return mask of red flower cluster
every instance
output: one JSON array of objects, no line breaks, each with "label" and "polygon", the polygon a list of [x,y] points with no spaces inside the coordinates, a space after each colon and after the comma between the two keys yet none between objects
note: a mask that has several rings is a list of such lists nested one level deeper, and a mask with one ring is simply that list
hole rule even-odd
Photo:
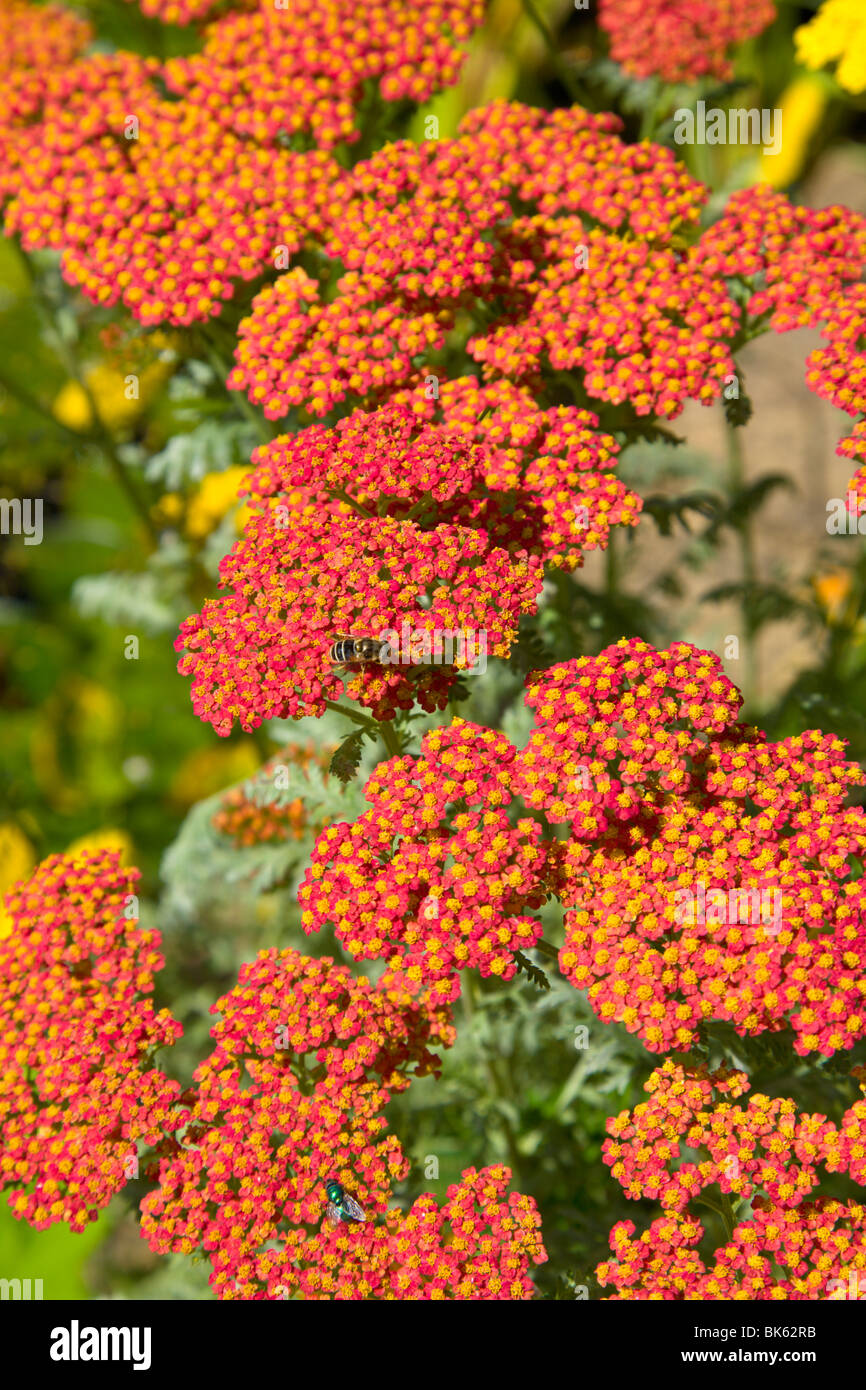
[{"label": "red flower cluster", "polygon": [[2,1147],[0,1173],[14,1214],[40,1230],[60,1220],[80,1231],[137,1172],[137,1140],[154,1143],[184,1122],[175,1104],[181,1088],[148,1065],[156,1050],[174,1043],[181,1028],[164,1009],[156,1014],[148,997],[163,963],[158,932],[138,928],[133,890],[138,872],[120,869],[117,852],[104,851],[76,857],[53,856],[42,863],[30,879],[6,897],[12,932],[0,942],[0,1050]]},{"label": "red flower cluster", "polygon": [[[253,456],[257,467],[245,489],[257,505],[233,551],[221,564],[221,582],[230,592],[185,621],[177,641],[181,672],[192,676],[195,711],[225,735],[236,719],[248,730],[268,718],[320,713],[344,688],[384,719],[417,700],[425,709],[442,708],[457,674],[484,656],[507,656],[522,614],[534,611],[545,562],[571,569],[582,563],[583,550],[606,544],[611,526],[636,523],[641,501],[604,468],[616,456],[616,441],[597,430],[597,417],[573,408],[537,410],[528,394],[504,384],[486,389],[464,379],[443,385],[441,420],[421,418],[428,403],[412,397],[369,414],[357,412],[329,430],[317,425],[259,448]],[[387,659],[342,678],[328,660],[332,642],[345,633],[392,642]]]},{"label": "red flower cluster", "polygon": [[[852,433],[841,441],[836,452],[841,455],[858,461],[866,458],[866,286],[859,282],[848,286],[837,295],[825,317],[821,335],[828,340],[828,345],[814,350],[807,361],[807,383],[819,396],[857,418]],[[859,503],[866,499],[866,463],[853,477],[848,486]]]},{"label": "red flower cluster", "polygon": [[560,846],[560,895],[568,907],[560,966],[604,1021],[621,1021],[653,1051],[690,1048],[702,1019],[728,1019],[742,1036],[793,1026],[797,1051],[831,1054],[866,1036],[866,916],[862,881],[854,878],[850,860],[866,849],[864,809],[844,806],[847,790],[865,780],[859,766],[844,761],[844,741],[813,732],[775,743],[733,721],[741,699],[714,656],[681,643],[662,653],[639,641],[622,642],[593,658],[581,658],[530,678],[528,701],[537,712],[537,726],[521,759],[514,789],[553,820],[570,824],[573,838]]},{"label": "red flower cluster", "polygon": [[[340,696],[346,684],[328,658],[334,639],[345,634],[378,638],[384,633],[468,634],[487,643],[486,654],[507,656],[521,614],[532,611],[542,582],[539,562],[524,554],[513,557],[479,530],[443,523],[426,530],[410,519],[359,517],[349,505],[331,500],[326,492],[292,493],[249,519],[242,539],[220,565],[221,581],[232,590],[183,622],[175,646],[185,652],[179,663],[180,674],[193,675],[193,705],[197,714],[227,736],[235,719],[247,730],[267,719],[323,714],[327,700]],[[398,708],[443,708],[456,675],[455,664],[399,665],[391,663],[362,671],[347,685],[347,693],[367,705],[379,719],[392,719]]]},{"label": "red flower cluster", "polygon": [[861,1299],[866,1291],[866,1205],[829,1199],[790,1208],[779,1208],[756,1200],[751,1218],[735,1227],[730,1239],[705,1262],[696,1247],[706,1234],[701,1220],[675,1212],[654,1221],[636,1240],[634,1222],[620,1221],[611,1232],[610,1243],[615,1259],[601,1263],[595,1270],[600,1283],[617,1289],[611,1300],[745,1300],[752,1301]]},{"label": "red flower cluster", "polygon": [[226,0],[128,0],[133,3],[146,15],[167,24],[189,25],[207,18],[218,8],[245,9],[254,7],[258,0],[231,0],[231,4],[226,4]]},{"label": "red flower cluster", "polygon": [[477,967],[482,975],[510,979],[516,970],[515,951],[531,947],[542,931],[540,923],[525,910],[538,908],[545,899],[547,858],[539,824],[524,817],[513,824],[506,813],[512,802],[517,752],[504,736],[456,719],[449,728],[426,733],[419,758],[403,757],[380,765],[364,789],[371,808],[354,823],[330,826],[317,841],[310,866],[298,894],[305,932],[312,933],[330,922],[349,953],[356,958],[386,958],[414,981],[430,985],[435,998],[454,999],[460,994],[459,970]]},{"label": "red flower cluster", "polygon": [[356,117],[367,84],[377,83],[382,100],[423,102],[457,80],[465,56],[462,46],[483,18],[483,0],[425,0],[422,5],[369,0],[361,17],[353,0],[296,0],[277,6],[270,0],[259,0],[250,13],[230,13],[207,27],[202,53],[169,61],[164,68],[168,87],[227,129],[260,143],[273,145],[278,137],[309,136],[320,149],[359,139]]},{"label": "red flower cluster", "polygon": [[[422,22],[412,10],[380,0],[359,21],[356,8],[343,1],[295,3],[287,11],[263,0],[252,13],[230,13],[208,26],[202,53],[162,64],[123,52],[94,56],[42,70],[31,91],[30,48],[16,39],[12,54],[21,57],[0,107],[0,201],[8,202],[5,227],[31,249],[48,246],[63,250],[63,275],[98,304],[124,303],[145,325],[165,321],[184,325],[216,315],[238,281],[255,279],[324,230],[324,210],[336,216],[343,168],[327,151],[358,136],[353,117],[366,83],[378,79],[383,100],[426,99],[439,84],[454,81],[462,58],[458,44],[480,20],[480,0],[440,0],[426,7]],[[80,29],[63,25],[51,9],[49,29],[60,57],[81,44]],[[192,18],[192,11],[181,4],[176,18]]]},{"label": "red flower cluster", "polygon": [[776,10],[773,0],[600,0],[598,22],[610,39],[611,55],[629,74],[642,78],[657,76],[669,84],[693,82],[707,76],[728,82],[734,75],[728,52],[731,47],[762,32],[775,18]]},{"label": "red flower cluster", "polygon": [[663,147],[624,144],[617,136],[619,118],[574,109],[549,113],[501,101],[465,117],[460,138],[417,146],[400,141],[357,166],[345,183],[352,196],[334,219],[326,250],[342,269],[335,297],[323,301],[318,283],[298,268],[261,292],[243,323],[230,386],[244,390],[275,419],[299,404],[319,416],[350,396],[375,399],[418,380],[416,359],[444,346],[447,334],[457,331],[467,338],[467,350],[493,375],[532,378],[543,360],[558,369],[583,368],[591,394],[616,402],[630,397],[644,414],[655,404],[667,414],[675,414],[690,393],[703,400],[719,394],[730,360],[725,342],[738,312],[722,281],[713,281],[665,248],[680,228],[695,221],[707,194]]},{"label": "red flower cluster", "polygon": [[[510,1174],[504,1169],[467,1173],[440,1213],[431,1198],[421,1198],[407,1216],[387,1209],[394,1181],[405,1177],[409,1168],[396,1139],[383,1133],[382,1109],[391,1095],[437,1065],[428,1045],[449,1045],[454,1037],[447,1011],[419,996],[404,979],[387,974],[374,986],[329,961],[305,959],[293,951],[269,951],[241,970],[238,986],[213,1007],[223,1016],[213,1029],[216,1050],[196,1071],[197,1095],[182,1149],[160,1162],[159,1187],[142,1202],[144,1232],[156,1252],[207,1250],[213,1267],[212,1286],[222,1298],[360,1298],[523,1297],[531,1295],[527,1264],[544,1258],[532,1199],[504,1195]],[[350,1228],[325,1221],[325,1182],[336,1177],[363,1206],[368,1222]]]},{"label": "red flower cluster", "polygon": [[[866,457],[864,378],[866,374],[866,346],[863,333],[864,287],[859,283],[866,265],[866,219],[842,206],[817,210],[796,206],[767,186],[761,185],[733,194],[720,218],[703,237],[695,252],[701,265],[714,274],[740,278],[752,292],[745,311],[758,323],[766,321],[779,333],[802,327],[819,328],[830,345],[813,350],[807,361],[806,381],[811,390],[858,419],[852,434],[838,445],[838,454],[860,460]],[[858,478],[851,485],[857,493]]]},{"label": "red flower cluster", "polygon": [[[597,1271],[601,1284],[614,1284],[619,1298],[796,1299],[847,1296],[848,1279],[866,1270],[866,1207],[827,1199],[807,1200],[820,1182],[816,1164],[863,1181],[866,1106],[861,1101],[846,1113],[839,1129],[823,1115],[798,1113],[795,1101],[754,1094],[743,1107],[732,1103],[750,1089],[745,1073],[725,1070],[687,1072],[669,1060],[652,1074],[644,1087],[652,1099],[609,1121],[603,1157],[629,1197],[659,1199],[665,1215],[633,1242],[634,1223],[619,1222],[610,1236],[616,1260],[602,1264]],[[736,1224],[729,1242],[715,1252],[713,1265],[706,1265],[695,1248],[705,1232],[685,1209],[707,1187],[716,1185],[739,1205],[751,1203],[749,1218]],[[681,1158],[682,1146],[697,1152],[697,1160]]]},{"label": "red flower cluster", "polygon": [[[245,785],[232,789],[223,796],[219,810],[212,817],[212,826],[242,848],[258,844],[302,839],[313,831],[302,796],[286,804],[267,803],[250,797]],[[262,766],[258,775],[263,780],[272,776],[277,769],[289,761],[296,767],[304,769],[312,762],[318,763],[324,774],[325,759],[319,758],[313,746],[284,745],[279,753]],[[325,822],[319,821],[316,830],[320,829]]]}]

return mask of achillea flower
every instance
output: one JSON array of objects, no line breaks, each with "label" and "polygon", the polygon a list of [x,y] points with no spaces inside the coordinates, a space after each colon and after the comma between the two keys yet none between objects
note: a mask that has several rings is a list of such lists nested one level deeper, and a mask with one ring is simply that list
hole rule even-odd
[{"label": "achillea flower", "polygon": [[[400,977],[387,973],[375,986],[331,962],[270,950],[241,971],[238,986],[216,1004],[215,1051],[196,1071],[197,1092],[182,1148],[160,1160],[158,1188],[143,1201],[143,1232],[156,1252],[207,1250],[213,1267],[211,1284],[221,1298],[511,1298],[532,1296],[527,1266],[544,1258],[534,1201],[514,1194],[506,1198],[508,1169],[468,1170],[440,1212],[434,1199],[421,1197],[407,1215],[388,1208],[394,1182],[409,1170],[397,1139],[385,1133],[381,1112],[391,1095],[438,1065],[430,1046],[449,1045],[454,1036],[448,1013]],[[334,1176],[364,1209],[368,1221],[357,1226],[332,1225],[325,1219],[325,1182]]]},{"label": "achillea flower", "polygon": [[[469,341],[468,351],[489,371],[522,378],[537,372],[546,361],[554,372],[580,369],[589,395],[616,405],[629,401],[638,415],[678,416],[688,398],[708,403],[719,395],[725,376],[735,369],[729,345],[739,313],[722,280],[711,280],[690,254],[682,257],[668,248],[653,248],[643,241],[627,241],[596,228],[590,230],[577,218],[562,217],[515,220],[512,231],[514,252],[540,268],[525,314]],[[575,271],[575,247],[585,247],[586,269]]]},{"label": "achillea flower", "polygon": [[[241,847],[247,847],[258,844],[302,839],[314,832],[302,797],[297,797],[285,804],[267,803],[250,797],[246,784],[232,789],[223,796],[219,810],[212,817],[212,827]],[[284,745],[277,754],[262,766],[258,773],[260,781],[268,780],[288,761],[301,770],[313,762],[317,763],[325,776],[326,759],[318,757],[314,746]],[[324,822],[320,821],[314,829],[319,830]]]},{"label": "achillea flower", "polygon": [[560,967],[604,1021],[621,1021],[653,1051],[690,1048],[702,1019],[725,1019],[743,1036],[792,1026],[798,1053],[846,1050],[866,1033],[866,921],[862,880],[853,878],[852,860],[866,849],[866,818],[862,808],[844,806],[848,789],[865,781],[857,765],[844,761],[844,741],[814,731],[776,743],[734,721],[740,698],[715,657],[681,643],[662,653],[639,641],[622,642],[593,658],[582,658],[529,678],[528,702],[537,712],[537,726],[515,765],[514,790],[552,821],[570,824],[572,839],[554,848],[560,879],[556,889],[567,907]]},{"label": "achillea flower", "polygon": [[[723,283],[666,248],[681,229],[695,222],[707,194],[663,147],[624,144],[617,136],[619,118],[574,109],[548,113],[500,101],[465,118],[458,139],[417,146],[399,141],[355,167],[343,186],[351,195],[334,218],[326,249],[342,272],[334,297],[324,298],[318,282],[298,267],[261,292],[241,326],[230,386],[244,391],[275,420],[297,405],[318,416],[350,397],[372,403],[419,380],[416,359],[444,346],[447,335],[459,332],[488,375],[533,380],[541,363],[564,369],[582,367],[590,394],[616,403],[632,398],[638,411],[675,414],[688,394],[705,401],[720,393],[738,312]],[[516,218],[513,205],[530,209]]]},{"label": "achillea flower", "polygon": [[18,233],[27,249],[51,246],[63,251],[63,275],[99,305],[122,301],[141,322],[187,324],[217,315],[239,280],[255,280],[325,230],[325,215],[338,216],[344,168],[328,153],[335,145],[358,138],[354,114],[368,82],[378,79],[382,100],[425,100],[438,85],[455,79],[461,60],[460,42],[480,20],[481,0],[436,0],[420,22],[413,12],[381,0],[366,12],[360,28],[356,8],[342,1],[294,4],[288,12],[264,0],[252,13],[228,14],[207,27],[203,53],[163,64],[126,53],[98,55],[42,73],[32,92],[26,50],[0,107],[0,200],[7,202],[6,231]]},{"label": "achillea flower", "polygon": [[406,518],[362,516],[323,493],[294,491],[252,517],[241,540],[221,564],[221,583],[231,590],[183,622],[175,648],[184,651],[178,670],[193,677],[193,705],[197,714],[227,736],[235,719],[248,731],[267,719],[318,714],[345,689],[382,719],[393,718],[398,708],[443,708],[458,665],[388,664],[362,670],[350,679],[337,673],[328,656],[333,642],[341,634],[377,637],[384,632],[484,633],[489,655],[507,655],[522,613],[532,611],[541,585],[540,561],[524,553],[512,556],[478,529],[442,523],[426,529]]},{"label": "achillea flower", "polygon": [[208,26],[201,54],[171,60],[164,66],[168,86],[198,108],[208,111],[219,124],[259,143],[273,144],[278,137],[309,136],[321,150],[358,139],[357,113],[366,85],[377,82],[382,100],[423,102],[457,80],[465,56],[462,45],[483,19],[483,0],[425,0],[424,5],[406,5],[390,0],[368,0],[361,24],[353,0],[293,0],[290,6],[276,7],[271,0],[259,0],[250,13],[229,13]]},{"label": "achillea flower", "polygon": [[137,1140],[155,1143],[185,1121],[177,1106],[179,1086],[148,1065],[157,1049],[174,1043],[181,1028],[164,1009],[156,1014],[148,997],[163,963],[158,933],[137,927],[133,892],[137,871],[120,869],[118,854],[107,851],[75,856],[53,856],[42,863],[31,878],[6,897],[11,933],[0,941],[0,1046],[2,1150],[0,1172],[14,1214],[40,1230],[62,1220],[74,1230],[82,1230],[137,1171]]},{"label": "achillea flower", "polygon": [[[839,455],[858,461],[866,458],[866,302],[866,286],[859,283],[846,286],[835,298],[825,314],[822,335],[829,345],[814,350],[807,361],[806,384],[817,394],[852,416],[858,417],[850,434],[841,440],[836,450]],[[861,467],[847,485],[858,503],[866,493]]]},{"label": "achillea flower", "polygon": [[731,47],[757,35],[773,21],[777,10],[771,0],[599,0],[599,25],[610,37],[611,55],[629,74],[642,78],[657,76],[669,84],[691,82],[707,76],[728,82],[735,73],[728,55]]},{"label": "achillea flower", "polygon": [[837,62],[836,77],[840,86],[857,95],[866,89],[866,12],[859,0],[825,0],[817,14],[806,24],[795,31],[794,37],[798,61],[809,69],[819,69],[832,62]]},{"label": "achillea flower", "polygon": [[[427,386],[396,396],[416,413],[432,420],[440,418],[449,433],[462,433],[473,442],[485,444],[484,485],[493,496],[464,503],[456,518],[485,526],[502,545],[520,544],[543,556],[546,565],[571,571],[583,564],[583,552],[606,547],[613,525],[636,525],[643,502],[608,471],[616,466],[619,445],[612,435],[600,432],[596,414],[566,405],[541,410],[530,391],[503,380],[485,386],[469,376],[438,382],[438,399],[428,399]],[[506,501],[505,515],[498,514],[502,500]]]},{"label": "achillea flower", "polygon": [[[599,1282],[616,1287],[615,1298],[708,1299],[794,1299],[848,1297],[849,1282],[866,1286],[866,1206],[812,1196],[820,1182],[819,1165],[864,1181],[863,1101],[844,1114],[840,1129],[823,1115],[798,1112],[795,1101],[753,1094],[742,1105],[734,1104],[750,1090],[746,1074],[726,1069],[688,1071],[668,1060],[644,1084],[651,1099],[607,1122],[609,1136],[603,1146],[604,1160],[629,1197],[659,1199],[665,1214],[635,1241],[633,1222],[619,1222],[610,1235],[615,1259],[598,1266]],[[731,1238],[705,1263],[696,1249],[705,1229],[686,1209],[708,1187],[717,1187],[733,1205],[734,1218],[747,1202],[749,1218],[736,1223]],[[682,1147],[697,1153],[696,1159],[681,1157]]]},{"label": "achillea flower", "polygon": [[294,488],[327,488],[333,497],[350,499],[362,510],[401,519],[442,522],[478,529],[494,544],[517,556],[525,552],[550,564],[572,569],[582,564],[583,551],[606,545],[612,525],[636,524],[642,501],[606,470],[614,466],[619,446],[613,436],[598,431],[598,418],[590,412],[564,406],[544,411],[536,406],[530,393],[503,382],[484,388],[473,377],[438,382],[439,402],[411,392],[372,413],[355,412],[331,429],[312,427],[291,436],[283,435],[254,453],[256,468],[246,490],[257,498],[270,498]]},{"label": "achillea flower", "polygon": [[[206,19],[219,8],[225,8],[224,0],[128,0],[133,3],[146,15],[167,24],[188,25]],[[258,0],[229,0],[231,10],[252,8]]]},{"label": "achillea flower", "polygon": [[792,205],[785,196],[763,183],[732,194],[720,218],[705,232],[694,250],[695,261],[710,273],[744,281],[751,292],[745,311],[753,320],[767,319],[774,331],[783,332],[803,327],[816,327],[834,316],[840,294],[860,278],[866,259],[866,219],[842,206],[814,209]]},{"label": "achillea flower", "polygon": [[688,1215],[668,1212],[634,1240],[635,1226],[631,1221],[620,1222],[611,1230],[610,1243],[615,1258],[597,1266],[598,1282],[617,1291],[609,1296],[612,1300],[702,1300],[793,1301],[862,1298],[866,1285],[866,1205],[829,1199],[803,1203],[795,1208],[779,1208],[757,1200],[750,1220],[737,1224],[729,1241],[705,1261],[696,1248],[705,1235],[703,1222]]},{"label": "achillea flower", "polygon": [[327,960],[307,960],[293,951],[271,949],[240,970],[238,985],[212,1007],[221,1017],[212,1030],[216,1049],[195,1072],[196,1092],[182,1148],[160,1160],[157,1188],[142,1202],[142,1231],[154,1251],[190,1253],[203,1248],[213,1263],[212,1285],[222,1298],[278,1297],[299,1288],[306,1293],[321,1263],[327,1273],[342,1237],[325,1223],[315,1235],[306,1228],[322,1222],[326,1201],[323,1184],[333,1176],[346,1183],[372,1219],[385,1213],[393,1179],[404,1177],[408,1167],[396,1138],[383,1133],[382,1109],[394,1092],[405,1088],[409,1071],[424,1074],[438,1065],[429,1043],[449,1045],[453,1035],[447,1013],[414,997],[403,982],[383,978],[376,987]]},{"label": "achillea flower", "polygon": [[328,201],[336,202],[340,170],[330,155],[320,149],[299,153],[246,140],[222,128],[205,109],[164,99],[157,90],[158,63],[118,52],[96,56],[55,72],[47,84],[40,120],[6,131],[0,141],[0,196],[7,200],[6,230],[18,233],[26,249],[50,246],[63,251],[63,275],[97,303],[111,305],[121,299],[142,323],[189,323],[214,316],[234,291],[235,280],[259,277],[281,244],[294,252],[321,223],[321,212]]},{"label": "achillea flower", "polygon": [[547,858],[539,824],[525,817],[512,824],[506,813],[512,800],[517,752],[503,735],[457,720],[447,729],[426,733],[419,758],[404,757],[381,764],[364,788],[371,808],[353,824],[332,825],[319,837],[299,896],[304,930],[310,934],[330,922],[350,955],[357,958],[385,958],[414,982],[430,986],[432,996],[448,1001],[460,995],[459,972],[468,967],[509,980],[516,970],[515,951],[530,948],[541,934],[541,924],[527,913],[545,901]]},{"label": "achillea flower", "polygon": [[[465,379],[443,385],[441,419],[415,394],[370,413],[356,412],[330,429],[314,426],[261,447],[253,454],[255,469],[245,489],[252,501],[243,536],[219,570],[226,596],[209,601],[183,624],[176,646],[184,651],[179,670],[192,675],[195,712],[226,734],[236,718],[246,730],[269,718],[318,713],[344,689],[384,719],[417,700],[425,709],[442,708],[456,676],[482,655],[507,656],[522,614],[534,611],[546,564],[571,570],[582,564],[584,550],[606,545],[612,525],[636,524],[641,501],[605,469],[615,460],[617,441],[597,430],[597,416],[571,407],[539,411],[528,394],[503,384],[489,389]],[[341,675],[329,660],[330,647],[340,635],[366,636],[393,644],[388,660]],[[444,633],[450,645],[442,663],[432,648]]]},{"label": "achillea flower", "polygon": [[[2,0],[0,7],[0,69],[5,87],[12,80],[21,95],[24,90],[23,76],[26,72],[28,82],[39,84],[42,74],[75,59],[92,39],[93,31],[88,21],[73,12],[55,4],[31,4],[24,0]],[[8,92],[4,91],[3,100],[8,99]]]}]

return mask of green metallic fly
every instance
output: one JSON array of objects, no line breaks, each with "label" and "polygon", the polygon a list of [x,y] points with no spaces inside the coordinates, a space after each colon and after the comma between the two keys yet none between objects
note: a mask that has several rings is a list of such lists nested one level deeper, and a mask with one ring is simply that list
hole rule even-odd
[{"label": "green metallic fly", "polygon": [[341,1222],[352,1223],[364,1223],[367,1219],[363,1210],[354,1198],[346,1192],[342,1184],[332,1178],[325,1184],[328,1200],[326,1215],[335,1225]]}]

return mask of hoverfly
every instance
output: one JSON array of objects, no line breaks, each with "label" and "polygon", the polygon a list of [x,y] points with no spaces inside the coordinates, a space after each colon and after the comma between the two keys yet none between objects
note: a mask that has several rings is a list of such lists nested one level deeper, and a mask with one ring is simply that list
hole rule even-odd
[{"label": "hoverfly", "polygon": [[354,1198],[346,1192],[342,1184],[335,1179],[331,1179],[325,1185],[328,1198],[326,1213],[329,1220],[335,1225],[344,1222],[349,1224],[354,1223],[364,1223],[367,1219],[363,1210]]},{"label": "hoverfly", "polygon": [[329,653],[329,659],[333,665],[346,665],[351,663],[372,664],[380,662],[387,643],[373,638],[360,638],[342,634],[334,640]]}]

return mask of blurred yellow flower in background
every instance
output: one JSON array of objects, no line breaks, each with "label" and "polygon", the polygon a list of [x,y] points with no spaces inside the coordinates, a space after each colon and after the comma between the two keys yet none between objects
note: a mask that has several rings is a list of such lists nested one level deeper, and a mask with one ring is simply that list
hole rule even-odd
[{"label": "blurred yellow flower in background", "polygon": [[221,471],[213,472],[205,476],[194,493],[186,501],[181,493],[166,493],[153,508],[153,515],[160,525],[182,525],[187,538],[201,542],[215,529],[230,510],[236,506],[235,529],[240,535],[251,511],[247,503],[238,504],[238,487],[249,472],[249,467],[237,465]]},{"label": "blurred yellow flower in background", "polygon": [[829,100],[828,79],[822,75],[804,74],[795,78],[783,92],[779,100],[781,114],[781,125],[784,135],[778,154],[763,153],[758,164],[757,181],[770,183],[776,189],[785,190],[798,178],[804,168],[811,141],[819,127]]},{"label": "blurred yellow flower in background", "polygon": [[184,808],[254,774],[259,768],[263,760],[262,754],[252,740],[244,739],[236,743],[197,750],[189,754],[182,762],[171,784],[170,795],[175,804]]},{"label": "blurred yellow flower in background", "polygon": [[[189,504],[186,521],[186,532],[192,539],[202,539],[213,530],[227,513],[238,501],[237,495],[238,487],[249,472],[248,467],[237,465],[220,472],[210,473],[204,478]],[[244,504],[239,508],[236,520],[236,528],[240,534],[250,511],[249,505]]]},{"label": "blurred yellow flower in background", "polygon": [[818,604],[831,622],[838,622],[842,617],[852,592],[852,576],[850,571],[845,569],[835,569],[813,577],[812,584]]},{"label": "blurred yellow flower in background", "polygon": [[837,59],[836,78],[840,86],[857,95],[866,89],[866,0],[827,0],[812,20],[794,32],[798,60],[809,69],[818,69]]},{"label": "blurred yellow flower in background", "polygon": [[3,901],[4,897],[16,883],[27,877],[35,864],[36,858],[32,844],[14,823],[8,822],[0,824],[0,939],[8,936],[11,930],[12,920],[5,908]]},{"label": "blurred yellow flower in background", "polygon": [[[145,367],[138,373],[126,373],[102,362],[88,370],[85,376],[86,390],[77,380],[69,379],[53,401],[53,413],[61,423],[74,430],[85,432],[94,425],[92,402],[101,421],[111,432],[127,427],[133,423],[152,400],[175,366],[171,361],[156,360]],[[129,392],[137,392],[129,398]]]},{"label": "blurred yellow flower in background", "polygon": [[120,850],[120,861],[123,866],[131,866],[134,861],[134,848],[131,836],[124,830],[113,827],[106,827],[89,833],[74,840],[67,847],[64,853],[72,855],[103,849]]}]

